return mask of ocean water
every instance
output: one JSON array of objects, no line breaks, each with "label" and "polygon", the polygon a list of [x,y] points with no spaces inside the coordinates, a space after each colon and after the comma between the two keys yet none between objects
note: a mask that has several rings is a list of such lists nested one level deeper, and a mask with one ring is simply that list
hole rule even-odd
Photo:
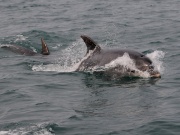
[{"label": "ocean water", "polygon": [[[54,1],[34,0],[0,0],[0,46],[14,44],[22,46],[33,50],[38,53],[41,51],[41,47],[40,38],[43,37],[49,47],[51,55],[47,56],[26,56],[17,54],[0,48],[0,135],[180,135],[180,129],[180,50],[180,0],[123,0],[119,1],[97,0],[90,1],[86,0],[52,0]],[[86,47],[80,37],[81,34],[88,35],[98,42],[102,48],[125,48],[142,52],[152,59],[156,67],[162,73],[162,78],[158,79],[152,79],[147,77],[133,78],[109,79],[89,73],[74,72],[78,62],[83,58],[86,52]],[[127,59],[120,59],[121,62]]]}]

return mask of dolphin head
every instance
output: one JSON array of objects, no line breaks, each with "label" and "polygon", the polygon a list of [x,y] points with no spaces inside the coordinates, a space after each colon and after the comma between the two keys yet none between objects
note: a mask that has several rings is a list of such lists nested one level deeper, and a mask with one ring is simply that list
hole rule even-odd
[{"label": "dolphin head", "polygon": [[155,69],[151,60],[145,55],[141,53],[135,52],[131,54],[130,52],[130,56],[134,61],[137,68],[138,69],[141,71],[147,71],[150,75],[150,77],[160,78],[161,76],[159,72],[155,70]]}]

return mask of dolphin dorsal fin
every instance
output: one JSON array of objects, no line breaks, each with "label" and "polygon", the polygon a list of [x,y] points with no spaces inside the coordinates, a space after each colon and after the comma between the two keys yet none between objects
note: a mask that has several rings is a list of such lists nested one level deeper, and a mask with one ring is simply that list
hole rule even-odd
[{"label": "dolphin dorsal fin", "polygon": [[100,51],[101,49],[99,45],[93,40],[89,37],[85,35],[81,35],[81,37],[85,43],[87,47],[87,53],[85,54],[89,53],[89,50],[95,50],[96,48],[96,51]]},{"label": "dolphin dorsal fin", "polygon": [[44,55],[49,55],[50,53],[48,48],[43,38],[41,38],[42,48],[41,54]]}]

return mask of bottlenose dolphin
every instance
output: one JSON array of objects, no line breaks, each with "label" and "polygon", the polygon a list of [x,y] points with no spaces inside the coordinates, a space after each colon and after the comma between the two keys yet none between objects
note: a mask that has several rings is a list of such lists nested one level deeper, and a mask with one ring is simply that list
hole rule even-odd
[{"label": "bottlenose dolphin", "polygon": [[106,66],[106,65],[120,57],[121,57],[126,54],[128,54],[129,58],[133,60],[134,63],[137,70],[132,69],[127,67],[125,67],[120,63],[114,67],[110,68],[106,70],[105,71],[106,74],[113,74],[121,77],[124,76],[138,76],[138,71],[146,72],[149,73],[150,77],[161,77],[160,73],[157,71],[155,71],[152,61],[146,56],[143,54],[132,50],[124,49],[125,50],[117,49],[105,50],[101,48],[98,44],[89,37],[85,35],[81,35],[81,37],[85,43],[87,47],[87,51],[85,57],[80,63],[76,71],[87,71],[94,68],[95,67],[101,67]]},{"label": "bottlenose dolphin", "polygon": [[[6,46],[1,46],[1,48],[4,48],[12,51],[13,52],[24,55],[31,56],[39,54],[30,49],[28,49],[24,47],[16,45],[4,45]],[[49,55],[50,53],[48,48],[44,40],[43,39],[42,37],[41,39],[42,49],[41,54],[44,55]]]}]

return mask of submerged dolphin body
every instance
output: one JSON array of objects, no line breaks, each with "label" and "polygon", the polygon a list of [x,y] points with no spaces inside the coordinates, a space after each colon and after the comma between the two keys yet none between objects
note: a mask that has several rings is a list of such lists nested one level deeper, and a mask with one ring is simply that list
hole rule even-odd
[{"label": "submerged dolphin body", "polygon": [[117,65],[113,67],[111,67],[106,70],[105,71],[106,74],[115,75],[119,77],[126,76],[136,76],[140,75],[138,73],[139,71],[143,72],[147,71],[149,73],[150,77],[161,77],[160,73],[159,72],[154,70],[154,66],[152,65],[152,61],[147,57],[143,54],[135,51],[126,49],[124,50],[117,49],[113,50],[107,50],[101,49],[101,47],[94,41],[89,37],[84,35],[81,36],[81,37],[84,41],[87,47],[87,52],[85,57],[86,58],[82,60],[79,66],[76,71],[87,71],[92,69],[95,67],[105,67],[106,65],[120,57],[125,56],[123,55],[128,54],[129,58],[133,61],[137,70],[136,70],[126,67],[120,63]]},{"label": "submerged dolphin body", "polygon": [[[6,49],[13,51],[11,52],[13,52],[24,55],[31,56],[37,55],[37,53],[30,49],[25,48],[21,46],[15,45],[8,45],[0,47]],[[43,39],[42,37],[41,39],[42,49],[41,54],[44,55],[49,55],[50,53],[48,48],[44,40]]]}]

